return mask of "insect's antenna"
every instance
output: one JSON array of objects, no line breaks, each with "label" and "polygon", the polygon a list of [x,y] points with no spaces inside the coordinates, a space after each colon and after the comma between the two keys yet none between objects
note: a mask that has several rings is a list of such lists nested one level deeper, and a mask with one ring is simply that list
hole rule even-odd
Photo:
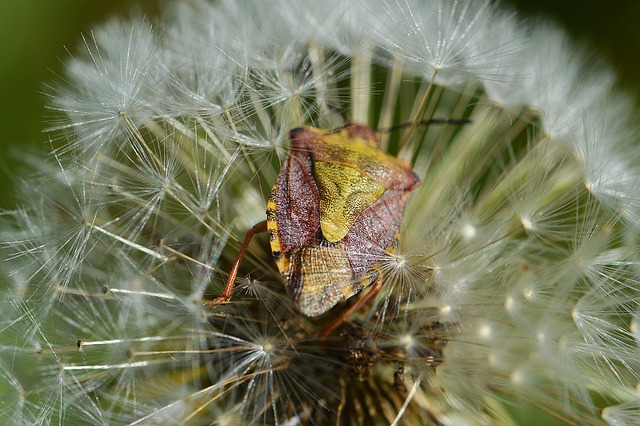
[{"label": "insect's antenna", "polygon": [[[461,125],[470,124],[472,121],[468,119],[452,119],[436,118],[430,119],[420,120],[416,125],[426,125],[424,126],[435,124],[450,124]],[[376,130],[381,133],[387,133],[411,127],[413,123],[408,122],[406,123],[399,124],[389,127]]]},{"label": "insect's antenna", "polygon": [[423,117],[426,111],[428,101],[431,97],[435,79],[439,69],[436,69],[421,99],[420,104],[415,112],[417,113],[412,120],[411,125],[402,138],[399,145],[399,151],[401,151],[411,138],[420,121],[420,117]]}]

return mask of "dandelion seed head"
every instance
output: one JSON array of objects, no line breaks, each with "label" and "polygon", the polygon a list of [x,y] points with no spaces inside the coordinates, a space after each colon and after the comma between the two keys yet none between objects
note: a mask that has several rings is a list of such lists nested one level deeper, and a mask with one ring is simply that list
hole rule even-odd
[{"label": "dandelion seed head", "polygon": [[[8,390],[0,416],[5,423],[145,424],[149,423],[292,424],[304,423],[463,424],[518,422],[521,411],[577,424],[634,422],[640,373],[637,356],[639,180],[636,120],[630,99],[615,88],[615,75],[553,25],[537,20],[526,21],[488,1],[394,0],[301,2],[292,0],[253,2],[188,1],[166,6],[157,23],[138,17],[112,22],[86,35],[69,62],[62,81],[50,85],[52,161],[28,159],[40,172],[21,188],[21,208],[0,216],[1,247],[9,276],[1,315],[0,388]],[[333,132],[351,121],[378,127],[374,143],[413,169],[421,184],[407,195],[405,211],[371,215],[374,230],[382,219],[401,222],[396,242],[382,244],[348,230],[367,247],[367,280],[353,280],[354,296],[312,319],[297,311],[283,284],[292,271],[279,272],[271,249],[272,235],[256,235],[244,248],[231,301],[204,304],[222,292],[246,231],[265,218],[266,204],[292,149],[287,138],[291,129],[307,125]],[[335,293],[352,289],[334,278],[361,270],[362,256],[327,241],[331,254],[347,257],[341,265],[322,257],[306,260],[305,271],[326,273],[319,282]],[[316,150],[295,153],[314,167],[304,176],[312,188],[317,179]],[[368,176],[368,167],[345,157],[335,164]],[[313,195],[292,191],[290,198],[314,202]],[[365,296],[379,282],[379,294]]]},{"label": "dandelion seed head", "polygon": [[439,310],[440,312],[445,318],[452,314],[453,310],[453,308],[451,305],[447,304],[441,306]]},{"label": "dandelion seed head", "polygon": [[517,386],[520,386],[526,383],[527,379],[527,374],[525,373],[527,372],[522,369],[516,369],[511,373],[510,378],[511,383],[512,383]]},{"label": "dandelion seed head", "polygon": [[546,334],[542,331],[541,331],[536,334],[536,338],[539,344],[542,345],[546,342],[547,338]]},{"label": "dandelion seed head", "polygon": [[530,218],[526,217],[521,217],[520,220],[524,229],[526,230],[530,230],[534,229],[534,225]]},{"label": "dandelion seed head", "polygon": [[492,338],[493,332],[492,328],[490,325],[486,324],[480,324],[480,325],[477,332],[478,337],[483,340],[488,340]]},{"label": "dandelion seed head", "polygon": [[468,223],[463,225],[461,230],[461,234],[464,239],[468,241],[473,239],[476,236],[477,232],[476,228],[471,224]]},{"label": "dandelion seed head", "polygon": [[513,315],[517,310],[519,307],[514,297],[510,295],[506,297],[505,302],[505,308],[509,313]]},{"label": "dandelion seed head", "polygon": [[406,349],[404,350],[410,351],[415,344],[415,340],[414,340],[413,336],[409,335],[410,334],[406,334],[402,336],[400,336],[400,344]]},{"label": "dandelion seed head", "polygon": [[395,263],[397,266],[397,268],[402,269],[406,264],[406,259],[404,255],[400,254],[393,256]]},{"label": "dandelion seed head", "polygon": [[639,420],[638,410],[640,406],[637,400],[632,399],[624,403],[604,408],[602,414],[603,419],[610,425],[614,426],[634,424]]},{"label": "dandelion seed head", "polygon": [[[517,44],[507,38],[513,26],[509,24],[509,20],[495,14],[493,6],[488,2],[456,2],[452,3],[437,1],[429,8],[423,7],[416,2],[403,0],[384,1],[386,15],[381,15],[386,26],[375,32],[381,46],[406,60],[413,70],[429,79],[435,74],[453,84],[460,81],[461,74],[471,73],[482,78],[492,79],[494,69],[500,69],[495,63],[508,64],[513,50],[518,50]],[[477,37],[489,24],[489,18],[496,20],[491,23],[495,25],[492,38]],[[405,28],[402,32],[388,31],[390,26]],[[488,51],[492,52],[495,60],[490,63],[486,60]]]},{"label": "dandelion seed head", "polygon": [[526,286],[522,288],[522,293],[526,299],[531,300],[535,298],[536,297],[535,288],[528,286]]}]

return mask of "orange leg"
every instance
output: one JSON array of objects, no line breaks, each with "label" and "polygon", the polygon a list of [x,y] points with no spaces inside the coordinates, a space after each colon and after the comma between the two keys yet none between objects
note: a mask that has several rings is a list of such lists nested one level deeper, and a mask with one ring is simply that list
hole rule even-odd
[{"label": "orange leg", "polygon": [[243,257],[254,234],[259,233],[267,232],[267,221],[262,221],[252,227],[246,234],[235,261],[230,272],[229,276],[223,291],[219,296],[212,300],[206,301],[203,303],[207,306],[212,306],[221,303],[227,302],[231,299],[239,267],[240,262]]},{"label": "orange leg", "polygon": [[319,335],[324,345],[324,341],[327,336],[338,327],[347,320],[347,318],[360,309],[364,304],[378,293],[382,287],[382,280],[379,276],[375,281],[375,282],[371,289],[367,293],[367,294],[360,299],[352,306],[344,312],[344,313],[328,326],[319,332],[318,337]]}]

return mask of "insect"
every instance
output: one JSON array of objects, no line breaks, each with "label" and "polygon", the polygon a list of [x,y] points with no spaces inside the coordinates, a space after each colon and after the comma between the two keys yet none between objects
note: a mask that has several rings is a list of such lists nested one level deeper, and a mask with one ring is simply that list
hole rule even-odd
[{"label": "insect", "polygon": [[378,145],[375,132],[368,126],[360,124],[350,124],[339,130],[331,131],[308,127],[293,128],[289,133],[290,153],[280,172],[269,198],[266,214],[267,220],[259,223],[247,232],[222,294],[207,305],[230,301],[240,261],[254,233],[268,232],[271,250],[278,269],[285,279],[285,286],[296,308],[303,314],[311,317],[321,315],[340,302],[356,294],[374,282],[380,283],[380,274],[375,266],[387,250],[393,246],[403,218],[403,213],[409,193],[419,185],[419,179],[408,164],[382,151]]}]

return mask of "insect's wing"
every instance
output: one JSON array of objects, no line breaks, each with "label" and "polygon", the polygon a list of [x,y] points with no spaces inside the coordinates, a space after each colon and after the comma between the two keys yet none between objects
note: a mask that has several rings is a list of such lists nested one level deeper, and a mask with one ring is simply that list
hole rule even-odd
[{"label": "insect's wing", "polygon": [[409,191],[387,191],[379,200],[361,214],[343,240],[337,243],[331,243],[313,238],[300,247],[293,248],[290,253],[290,270],[285,274],[287,290],[297,309],[303,314],[311,317],[323,314],[341,301],[346,299],[359,292],[373,281],[367,275],[373,266],[393,243],[400,226],[403,212]]},{"label": "insect's wing", "polygon": [[341,301],[360,291],[362,287],[359,283],[353,282],[350,264],[343,243],[333,244],[313,239],[303,246],[291,250],[291,267],[287,277],[286,285],[288,292],[296,307],[302,313],[310,317],[320,315],[334,306]]},{"label": "insect's wing", "polygon": [[311,159],[303,152],[292,149],[288,159],[278,176],[276,193],[276,212],[278,227],[278,235],[282,252],[286,253],[293,248],[300,246],[313,237],[320,224],[319,201],[319,191],[314,179]]},{"label": "insect's wing", "polygon": [[409,191],[397,191],[389,190],[380,199],[364,211],[354,223],[344,239],[346,252],[350,262],[350,266],[356,278],[363,275],[383,256],[385,251],[393,244],[400,227]]}]

